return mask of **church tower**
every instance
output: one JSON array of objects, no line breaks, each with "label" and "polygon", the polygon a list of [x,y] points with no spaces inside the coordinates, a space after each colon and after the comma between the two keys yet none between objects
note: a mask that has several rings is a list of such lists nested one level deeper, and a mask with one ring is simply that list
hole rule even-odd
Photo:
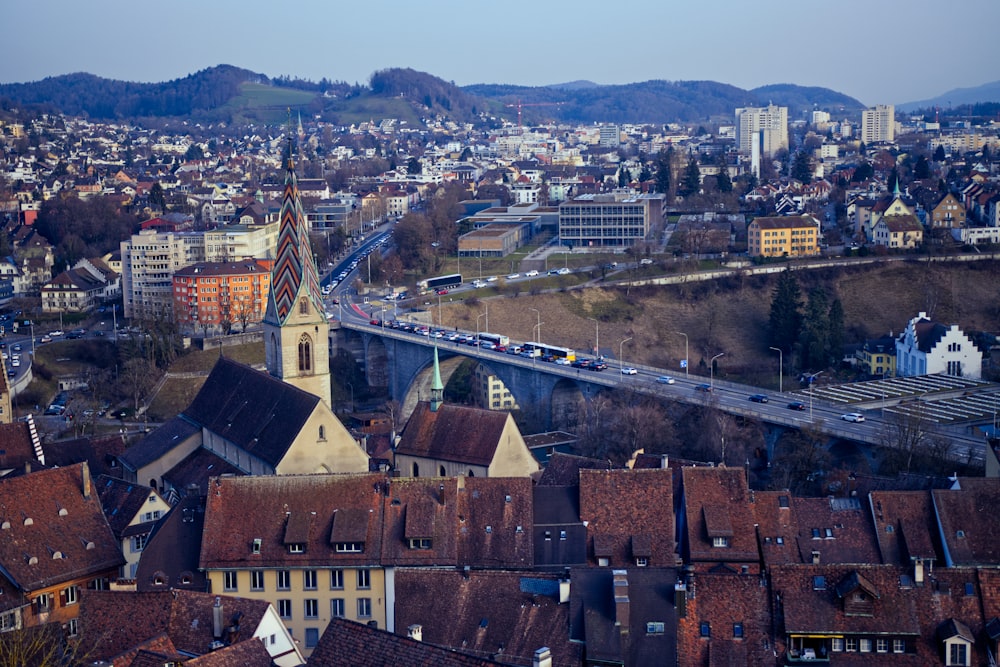
[{"label": "church tower", "polygon": [[330,408],[331,402],[328,343],[329,327],[321,295],[319,280],[310,245],[307,223],[302,208],[289,141],[284,193],[280,215],[280,227],[268,301],[263,324],[266,368],[269,374],[317,396]]}]

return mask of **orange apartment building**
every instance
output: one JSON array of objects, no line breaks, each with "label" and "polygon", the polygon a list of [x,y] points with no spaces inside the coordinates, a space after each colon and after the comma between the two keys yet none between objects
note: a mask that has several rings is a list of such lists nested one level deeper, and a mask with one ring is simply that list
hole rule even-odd
[{"label": "orange apartment building", "polygon": [[273,260],[247,258],[239,261],[219,262],[205,262],[192,265],[174,273],[172,286],[174,319],[182,331],[194,331],[198,329],[219,328],[226,330],[235,326],[241,329],[251,324],[259,323],[263,318],[268,298]]}]

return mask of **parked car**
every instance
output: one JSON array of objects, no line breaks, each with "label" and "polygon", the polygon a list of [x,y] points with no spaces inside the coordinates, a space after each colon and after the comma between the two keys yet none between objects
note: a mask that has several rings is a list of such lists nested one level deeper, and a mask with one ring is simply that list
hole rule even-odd
[{"label": "parked car", "polygon": [[753,394],[748,397],[750,401],[758,403],[768,403],[768,397],[763,394]]},{"label": "parked car", "polygon": [[621,369],[621,374],[626,375],[637,375],[638,372],[636,368],[630,367],[625,367]]},{"label": "parked car", "polygon": [[864,415],[857,413],[848,413],[841,416],[842,420],[855,423],[860,423],[865,421]]},{"label": "parked car", "polygon": [[675,379],[670,376],[659,376],[656,380],[657,383],[664,384],[675,384]]},{"label": "parked car", "polygon": [[807,408],[804,402],[798,401],[793,401],[787,404],[787,408],[790,409],[799,411],[803,411]]}]

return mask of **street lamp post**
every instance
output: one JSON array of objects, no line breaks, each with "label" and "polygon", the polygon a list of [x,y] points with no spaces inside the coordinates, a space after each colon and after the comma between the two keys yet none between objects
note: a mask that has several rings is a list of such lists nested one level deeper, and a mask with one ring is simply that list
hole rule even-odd
[{"label": "street lamp post", "polygon": [[622,340],[619,345],[619,350],[620,370],[624,368],[623,345],[628,342],[634,339],[631,336]]},{"label": "street lamp post", "polygon": [[775,347],[771,347],[768,349],[779,352],[779,393],[783,393],[783,353],[781,349]]},{"label": "street lamp post", "polygon": [[687,334],[683,332],[675,331],[675,334],[683,336],[685,340],[685,358],[684,362],[685,374],[686,378],[689,377],[689,349],[688,345],[689,341]]},{"label": "street lamp post", "polygon": [[[476,325],[476,345],[477,351],[481,351],[480,340],[479,335],[480,331],[479,324],[481,318],[488,315],[486,313],[482,313],[477,316]],[[481,352],[477,352],[478,355]]]},{"label": "street lamp post", "polygon": [[540,311],[534,308],[530,308],[530,310],[534,311],[536,314],[537,323],[535,328],[539,329],[538,330],[535,340],[536,343],[540,343],[540,328],[541,324],[540,317]]},{"label": "street lamp post", "polygon": [[710,363],[710,387],[714,392],[714,368],[715,360],[719,358],[726,353],[719,353],[711,358]]},{"label": "street lamp post", "polygon": [[595,343],[594,352],[595,356],[600,356],[599,347],[599,320],[592,318],[586,318],[589,320],[595,322],[596,331],[595,332]]},{"label": "street lamp post", "polygon": [[822,371],[813,374],[808,376],[810,403],[809,407],[810,413],[810,421],[813,421],[813,393],[814,395],[813,386],[816,378],[824,372]]}]

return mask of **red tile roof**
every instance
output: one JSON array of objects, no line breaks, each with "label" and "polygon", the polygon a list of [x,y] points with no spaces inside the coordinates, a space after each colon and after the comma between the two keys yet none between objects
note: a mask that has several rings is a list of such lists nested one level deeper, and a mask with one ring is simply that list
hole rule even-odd
[{"label": "red tile roof", "polygon": [[[685,520],[684,553],[685,559],[695,563],[756,563],[759,557],[754,528],[754,515],[744,470],[737,468],[713,467],[687,467],[682,469],[684,516]],[[725,515],[732,530],[732,537],[727,537],[727,547],[714,547],[706,517],[706,508],[710,517]]]},{"label": "red tile roof", "polygon": [[407,455],[474,465],[488,466],[492,462],[504,428],[511,417],[509,413],[447,404],[442,404],[437,411],[431,411],[429,403],[424,402],[418,404],[406,425],[396,449],[397,455]]}]

